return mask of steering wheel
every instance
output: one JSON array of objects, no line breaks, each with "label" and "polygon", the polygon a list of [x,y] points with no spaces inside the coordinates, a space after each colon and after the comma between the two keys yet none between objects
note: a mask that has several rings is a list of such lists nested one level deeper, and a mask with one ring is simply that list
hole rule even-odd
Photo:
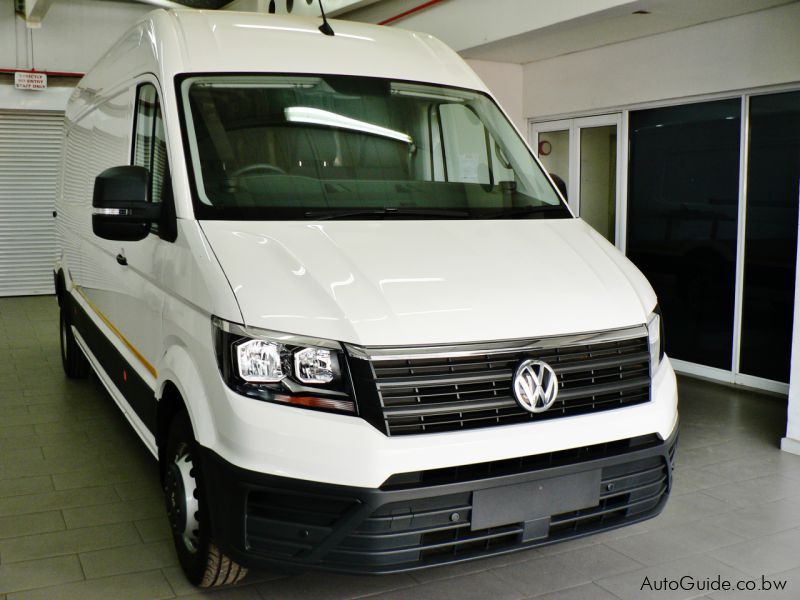
[{"label": "steering wheel", "polygon": [[270,172],[281,174],[287,174],[284,170],[274,165],[267,163],[256,163],[237,169],[231,174],[231,178],[236,179],[244,175],[261,171]]}]

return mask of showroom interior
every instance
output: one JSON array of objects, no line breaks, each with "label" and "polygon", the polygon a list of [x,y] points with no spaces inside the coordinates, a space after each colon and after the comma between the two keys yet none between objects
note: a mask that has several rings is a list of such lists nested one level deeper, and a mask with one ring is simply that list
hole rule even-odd
[{"label": "showroom interior", "polygon": [[[377,576],[344,575],[257,567],[236,587],[202,593],[185,579],[174,550],[156,463],[97,379],[70,380],[62,372],[53,270],[56,254],[55,195],[61,165],[65,109],[80,79],[136,21],[154,9],[271,11],[267,0],[8,0],[0,4],[0,600],[47,598],[485,598],[547,598],[584,599],[800,597],[800,307],[798,301],[798,208],[800,204],[800,2],[788,0],[433,0],[326,0],[328,18],[348,20],[433,34],[457,52],[481,78],[554,181],[560,180],[569,207],[632,261],[654,286],[662,312],[667,353],[678,376],[680,439],[670,498],[663,512],[653,519],[565,542],[435,568]],[[685,578],[786,583],[767,593],[763,587],[732,593],[701,587],[664,591],[642,583]],[[320,21],[317,0],[275,1],[275,12]]]}]

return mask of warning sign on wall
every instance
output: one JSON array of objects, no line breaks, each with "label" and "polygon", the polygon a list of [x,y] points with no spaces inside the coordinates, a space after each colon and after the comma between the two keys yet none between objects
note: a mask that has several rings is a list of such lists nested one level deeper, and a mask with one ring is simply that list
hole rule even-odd
[{"label": "warning sign on wall", "polygon": [[43,90],[47,88],[47,77],[45,73],[27,72],[15,72],[15,88],[25,90]]}]

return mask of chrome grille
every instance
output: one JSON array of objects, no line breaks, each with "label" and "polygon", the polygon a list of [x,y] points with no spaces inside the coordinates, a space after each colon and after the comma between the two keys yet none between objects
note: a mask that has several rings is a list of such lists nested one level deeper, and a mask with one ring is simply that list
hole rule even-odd
[{"label": "chrome grille", "polygon": [[[529,341],[503,345],[463,345],[448,349],[358,350],[363,354],[355,356],[369,361],[380,407],[382,429],[390,435],[402,435],[451,431],[551,419],[619,408],[646,402],[650,399],[649,351],[645,328],[639,327],[620,332]],[[538,359],[548,363],[558,375],[559,391],[555,404],[543,413],[530,413],[521,408],[514,399],[511,387],[513,375],[519,363],[528,358]]]}]

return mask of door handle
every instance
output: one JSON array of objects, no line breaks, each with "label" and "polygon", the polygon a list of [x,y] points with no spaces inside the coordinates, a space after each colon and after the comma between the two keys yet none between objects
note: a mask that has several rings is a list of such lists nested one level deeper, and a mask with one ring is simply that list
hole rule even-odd
[{"label": "door handle", "polygon": [[123,266],[127,266],[128,264],[126,257],[121,253],[120,253],[116,255],[116,260],[119,264]]}]

